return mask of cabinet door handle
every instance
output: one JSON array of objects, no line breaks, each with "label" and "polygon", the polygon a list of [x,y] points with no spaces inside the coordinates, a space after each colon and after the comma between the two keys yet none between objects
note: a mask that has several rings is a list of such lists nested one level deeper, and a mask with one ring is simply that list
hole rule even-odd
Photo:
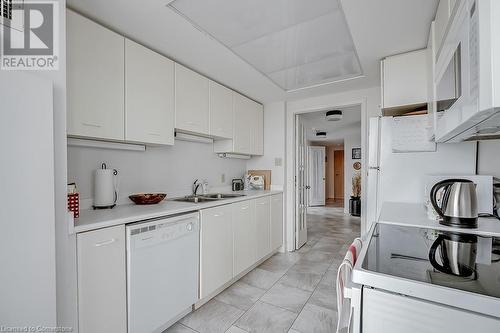
[{"label": "cabinet door handle", "polygon": [[268,203],[264,202],[260,202],[259,205],[265,205]]},{"label": "cabinet door handle", "polygon": [[190,125],[195,125],[198,123],[191,121],[187,121],[186,123]]},{"label": "cabinet door handle", "polygon": [[97,124],[82,122],[82,125],[89,127],[101,128],[102,126],[98,124]]},{"label": "cabinet door handle", "polygon": [[250,206],[246,206],[241,208],[243,210],[247,210],[249,207]]},{"label": "cabinet door handle", "polygon": [[109,245],[117,241],[115,240],[117,239],[113,238],[112,239],[97,243],[94,244],[95,247],[99,247]]},{"label": "cabinet door handle", "polygon": [[153,132],[149,132],[148,135],[155,136],[161,136],[161,134]]},{"label": "cabinet door handle", "polygon": [[219,217],[224,216],[224,213],[220,213],[218,214],[214,214],[213,216],[215,217]]}]

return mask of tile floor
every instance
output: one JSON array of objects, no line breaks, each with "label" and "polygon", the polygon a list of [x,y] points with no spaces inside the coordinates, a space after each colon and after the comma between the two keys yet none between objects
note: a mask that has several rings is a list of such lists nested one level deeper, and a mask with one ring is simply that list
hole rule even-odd
[{"label": "tile floor", "polygon": [[308,242],[298,251],[291,253],[278,253],[263,263],[202,307],[182,319],[163,333],[246,333],[261,332],[278,333],[282,332],[297,333],[328,333],[335,332],[337,316],[335,283],[337,269],[350,243],[360,232],[360,219],[344,216],[342,208],[329,206],[323,207],[308,208]]}]

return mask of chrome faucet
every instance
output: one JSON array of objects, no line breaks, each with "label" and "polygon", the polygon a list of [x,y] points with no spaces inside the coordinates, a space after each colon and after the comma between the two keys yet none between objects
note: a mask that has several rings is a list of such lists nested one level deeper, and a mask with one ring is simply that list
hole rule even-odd
[{"label": "chrome faucet", "polygon": [[196,196],[197,194],[197,192],[199,188],[199,187],[203,184],[199,183],[198,179],[196,179],[193,184],[193,195]]}]

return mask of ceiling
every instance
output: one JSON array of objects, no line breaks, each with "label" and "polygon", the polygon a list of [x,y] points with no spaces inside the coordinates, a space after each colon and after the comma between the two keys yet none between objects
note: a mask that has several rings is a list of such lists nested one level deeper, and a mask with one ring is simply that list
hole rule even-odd
[{"label": "ceiling", "polygon": [[[327,121],[325,118],[326,111],[313,112],[300,115],[300,118],[306,129],[306,139],[313,142],[320,142],[326,144],[342,144],[345,137],[357,133],[361,134],[361,105],[339,108],[343,113],[341,121]],[[327,136],[323,139],[318,139],[314,134],[318,131],[327,131]]]},{"label": "ceiling", "polygon": [[249,64],[287,92],[307,87],[362,76],[362,71],[343,11],[338,0],[316,0],[312,2],[301,0],[265,0],[243,1],[213,0],[175,0],[169,6],[195,25],[212,36]]},{"label": "ceiling", "polygon": [[[255,58],[245,60],[233,50],[170,7],[171,0],[141,0],[139,6],[137,0],[66,0],[69,7],[112,29],[197,71],[260,102],[290,100],[380,85],[379,60],[386,56],[426,47],[430,23],[435,13],[438,0],[379,0],[375,1],[357,0],[276,0],[305,4],[310,13],[321,6],[332,8],[339,1],[361,66],[363,77],[286,92],[276,81],[287,88],[286,82],[299,82],[298,86],[309,85],[308,80],[294,81],[295,74],[283,73],[271,80],[272,75],[263,73],[270,69],[257,70],[250,62],[258,62],[264,50],[272,65],[277,56],[266,48],[254,48],[249,53]],[[228,11],[231,6],[220,6],[210,12],[218,15],[204,15],[205,25],[214,24],[221,20],[228,23],[236,21]],[[318,32],[309,37],[309,44],[305,42],[295,52],[303,58],[309,55],[306,49],[311,45],[320,48],[314,41],[318,36]],[[262,25],[268,27],[272,26],[276,15],[266,16],[256,14],[269,13],[267,8],[258,11],[254,16],[262,20]],[[335,76],[334,71],[328,72],[332,65],[325,64],[311,70],[315,76]],[[229,4],[243,0],[209,0]],[[190,0],[203,8],[205,0]],[[234,20],[223,20],[225,14]],[[327,47],[326,51],[331,53],[332,49]],[[301,63],[296,61],[291,66]],[[237,37],[244,38],[240,33]]]}]

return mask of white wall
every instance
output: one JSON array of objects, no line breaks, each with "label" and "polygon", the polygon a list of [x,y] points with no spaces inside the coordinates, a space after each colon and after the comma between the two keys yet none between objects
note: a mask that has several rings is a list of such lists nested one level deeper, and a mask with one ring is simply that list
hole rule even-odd
[{"label": "white wall", "polygon": [[492,175],[496,177],[500,178],[500,140],[493,140],[491,141],[483,141],[479,143],[478,174],[485,175]]},{"label": "white wall", "polygon": [[[165,192],[170,197],[186,195],[192,192],[192,184],[195,179],[207,180],[210,187],[230,187],[232,178],[241,178],[246,170],[246,161],[235,159],[221,159],[213,151],[213,145],[175,140],[175,146],[163,147],[147,147],[146,152],[98,149],[94,148],[68,147],[68,182],[76,182],[81,196],[82,206],[88,206],[92,205],[93,189],[93,170],[98,169],[103,161],[110,168],[118,169],[119,203],[130,203],[128,195],[139,192]],[[221,175],[225,174],[225,182],[221,182]]]},{"label": "white wall", "polygon": [[[349,215],[349,201],[352,194],[352,179],[355,174],[361,171],[356,171],[353,167],[353,163],[362,161],[360,160],[352,160],[352,148],[361,148],[361,131],[360,129],[349,135],[344,138],[344,213]],[[364,153],[362,149],[362,157]]]},{"label": "white wall", "polygon": [[[255,157],[247,162],[247,170],[260,169],[271,170],[271,180],[273,188],[278,189],[283,189],[284,183],[284,178],[285,162],[284,158],[285,146],[285,102],[278,102],[264,105],[264,156]],[[276,165],[275,159],[281,159],[281,165]]]}]

